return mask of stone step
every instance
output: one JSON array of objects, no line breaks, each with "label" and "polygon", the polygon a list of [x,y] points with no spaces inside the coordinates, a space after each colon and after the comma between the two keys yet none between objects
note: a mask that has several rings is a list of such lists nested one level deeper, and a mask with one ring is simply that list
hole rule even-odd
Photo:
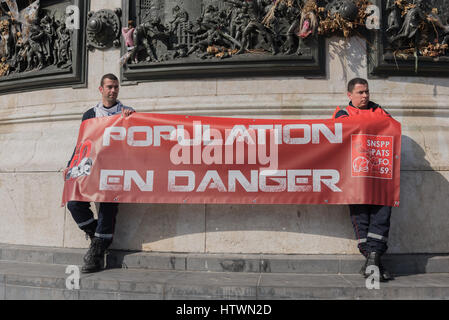
[{"label": "stone step", "polygon": [[449,274],[423,274],[399,276],[393,281],[386,283],[380,283],[380,289],[366,289],[366,280],[359,275],[316,274],[268,273],[178,271],[135,269],[107,269],[97,273],[80,275],[79,289],[69,290],[66,286],[66,278],[70,275],[65,273],[66,269],[64,265],[0,261],[0,300],[24,299],[29,300],[89,300],[93,299],[106,300],[144,299],[171,300],[268,300],[303,299],[337,299],[341,300],[372,299],[449,299]]},{"label": "stone step", "polygon": [[[302,255],[230,254],[212,254],[137,252],[114,250],[109,250],[106,264],[108,268],[122,268],[164,270],[193,271],[228,272],[263,273],[328,274],[357,274],[364,260],[361,255]],[[4,244],[0,244],[0,261],[9,261],[65,265],[81,265],[86,249],[55,248]],[[449,254],[401,254],[399,255],[385,255],[383,259],[385,265],[393,274],[444,273],[449,273]]]}]

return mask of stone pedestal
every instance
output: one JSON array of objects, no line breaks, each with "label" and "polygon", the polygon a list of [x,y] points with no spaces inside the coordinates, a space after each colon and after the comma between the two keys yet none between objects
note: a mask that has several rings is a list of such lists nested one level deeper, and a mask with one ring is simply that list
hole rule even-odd
[{"label": "stone pedestal", "polygon": [[[88,243],[65,208],[60,207],[63,184],[62,173],[72,153],[76,140],[82,113],[97,103],[100,97],[98,89],[101,76],[106,73],[120,74],[119,49],[89,52],[88,87],[81,89],[66,88],[1,95],[0,115],[0,243],[82,248],[87,247]],[[358,252],[346,206],[262,205],[145,205],[121,204],[113,248],[153,251],[215,253],[350,254]],[[403,126],[403,139],[401,185],[401,207],[393,209],[389,245],[391,253],[449,253],[449,219],[447,215],[449,194],[449,110],[448,105],[449,79],[391,77],[386,79],[370,80],[371,99],[385,107]],[[367,77],[366,47],[361,38],[342,39],[332,38],[326,41],[326,77],[315,79],[279,76],[267,78],[253,78],[162,81],[121,87],[119,100],[141,112],[149,112],[212,116],[294,118],[330,118],[335,107],[347,103],[345,84],[354,76]],[[91,10],[120,7],[121,0],[109,1],[92,1]]]}]

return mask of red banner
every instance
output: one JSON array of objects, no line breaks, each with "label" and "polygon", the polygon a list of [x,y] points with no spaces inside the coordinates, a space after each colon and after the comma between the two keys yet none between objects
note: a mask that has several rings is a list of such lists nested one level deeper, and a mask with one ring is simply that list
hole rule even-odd
[{"label": "red banner", "polygon": [[63,204],[70,200],[104,202],[139,203],[228,203],[251,204],[371,204],[399,206],[401,124],[390,117],[371,113],[331,120],[289,120],[226,118],[135,113],[125,119],[120,115],[86,120],[81,125],[76,151],[69,167],[64,172]]}]

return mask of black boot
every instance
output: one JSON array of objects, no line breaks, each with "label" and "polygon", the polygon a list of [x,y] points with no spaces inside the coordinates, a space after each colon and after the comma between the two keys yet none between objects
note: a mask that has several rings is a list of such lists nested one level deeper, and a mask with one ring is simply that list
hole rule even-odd
[{"label": "black boot", "polygon": [[102,268],[102,263],[104,260],[104,255],[106,250],[109,245],[109,241],[94,236],[92,239],[91,244],[84,258],[84,264],[81,270],[82,273],[88,273],[100,271]]},{"label": "black boot", "polygon": [[380,265],[379,267],[380,271],[380,275],[381,281],[385,281],[394,280],[394,278],[390,273],[388,270],[387,271],[380,260]]},{"label": "black boot", "polygon": [[371,273],[367,273],[366,270],[369,266],[375,266],[378,268],[379,272],[379,281],[382,282],[386,282],[386,281],[394,279],[381,263],[381,254],[377,252],[371,252],[368,256],[366,261],[364,267],[362,267],[364,277],[366,278],[371,275]]},{"label": "black boot", "polygon": [[368,261],[369,254],[368,256],[364,255],[364,256],[366,259],[360,271],[359,272],[360,274],[366,278],[367,276],[366,274],[365,276],[367,265],[368,267],[369,259]]},{"label": "black boot", "polygon": [[365,264],[363,268],[362,267],[363,272],[363,276],[366,278],[370,276],[372,274],[371,272],[367,272],[368,267],[373,266],[379,268],[380,257],[378,253],[374,252],[371,252],[367,255]]}]

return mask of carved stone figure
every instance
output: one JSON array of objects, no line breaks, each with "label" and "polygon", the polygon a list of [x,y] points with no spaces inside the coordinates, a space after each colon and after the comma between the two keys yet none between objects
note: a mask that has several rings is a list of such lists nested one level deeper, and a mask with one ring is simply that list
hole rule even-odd
[{"label": "carved stone figure", "polygon": [[427,14],[429,7],[428,1],[424,0],[416,0],[415,7],[408,10],[405,16],[403,21],[402,26],[398,33],[390,38],[390,42],[394,42],[400,39],[405,38],[409,39],[414,38],[416,43],[419,41],[418,37],[415,37],[418,31],[419,26],[421,22],[426,20]]},{"label": "carved stone figure", "polygon": [[286,6],[286,16],[290,24],[286,34],[287,38],[286,45],[288,49],[286,54],[291,54],[295,53],[301,56],[301,51],[303,43],[302,39],[306,38],[315,31],[316,25],[316,18],[313,12],[307,10],[307,6],[300,11],[299,2],[297,6]]},{"label": "carved stone figure", "polygon": [[326,10],[327,10],[331,17],[335,17],[338,13],[343,19],[347,20],[352,21],[356,18],[358,13],[358,9],[354,1],[350,0],[333,0],[326,6]]},{"label": "carved stone figure", "polygon": [[390,46],[387,50],[393,50],[409,53],[412,48],[415,56],[422,55],[432,56],[447,55],[449,51],[443,46],[449,43],[449,13],[447,10],[447,1],[437,0],[432,2],[421,0],[411,0],[400,2],[391,0],[386,3],[386,8],[388,15],[388,22],[386,27],[387,39]]},{"label": "carved stone figure", "polygon": [[177,5],[172,9],[173,19],[169,24],[170,24],[170,28],[169,31],[172,32],[176,31],[179,24],[182,23],[186,23],[188,20],[188,12],[182,9]]},{"label": "carved stone figure", "polygon": [[12,40],[14,38],[11,36],[10,29],[10,24],[8,20],[2,20],[0,25],[1,41],[1,49],[5,58],[10,59],[13,46]]},{"label": "carved stone figure", "polygon": [[16,44],[21,38],[21,28],[20,24],[17,20],[12,17],[11,18],[10,23],[11,21],[11,27],[10,25],[12,39],[13,51],[12,56],[17,55],[18,51],[19,51]]},{"label": "carved stone figure", "polygon": [[234,23],[232,27],[234,28],[234,32],[233,33],[231,28],[231,34],[237,41],[242,42],[243,37],[243,33],[245,29],[249,22],[249,15],[242,10],[238,10],[236,11],[237,13],[233,21]]},{"label": "carved stone figure", "polygon": [[386,9],[388,13],[387,26],[387,33],[396,32],[399,30],[400,26],[400,12],[395,0],[387,0],[386,5]]},{"label": "carved stone figure", "polygon": [[131,50],[131,60],[134,61],[137,59],[139,54],[144,50],[146,53],[146,61],[149,62],[154,61],[158,61],[154,47],[154,43],[157,41],[163,41],[168,47],[168,41],[169,35],[165,26],[161,23],[160,19],[157,18],[153,20],[146,22],[136,27],[133,38],[134,44],[134,49]]},{"label": "carved stone figure", "polygon": [[242,8],[244,13],[249,16],[249,22],[245,28],[243,32],[242,39],[242,45],[240,49],[236,54],[241,54],[250,48],[251,37],[254,33],[258,33],[262,38],[266,39],[271,49],[272,54],[276,54],[278,50],[274,42],[273,36],[270,30],[265,26],[261,22],[264,15],[268,6],[272,5],[272,2],[268,0],[249,0],[244,2],[233,0],[223,0],[239,8]]},{"label": "carved stone figure", "polygon": [[220,28],[224,26],[218,26],[214,29],[208,29],[202,34],[198,35],[196,39],[199,40],[187,53],[189,55],[196,51],[197,49],[202,48],[202,51],[207,51],[208,46],[224,46],[229,48],[236,45],[240,47],[241,45],[236,40],[226,33]]},{"label": "carved stone figure", "polygon": [[28,40],[29,48],[27,52],[27,61],[28,65],[26,71],[28,71],[35,68],[39,70],[44,67],[45,59],[43,53],[42,45],[44,34],[42,30],[39,25],[31,25],[30,30],[30,36]]},{"label": "carved stone figure", "polygon": [[57,46],[58,66],[63,67],[67,67],[71,65],[72,56],[71,51],[71,37],[70,30],[66,26],[65,22],[62,21],[56,32],[58,36]]},{"label": "carved stone figure", "polygon": [[52,49],[52,40],[54,37],[55,30],[53,29],[52,19],[47,15],[41,19],[40,24],[41,29],[43,34],[42,35],[42,46],[44,55],[47,62],[54,62],[54,53]]}]

